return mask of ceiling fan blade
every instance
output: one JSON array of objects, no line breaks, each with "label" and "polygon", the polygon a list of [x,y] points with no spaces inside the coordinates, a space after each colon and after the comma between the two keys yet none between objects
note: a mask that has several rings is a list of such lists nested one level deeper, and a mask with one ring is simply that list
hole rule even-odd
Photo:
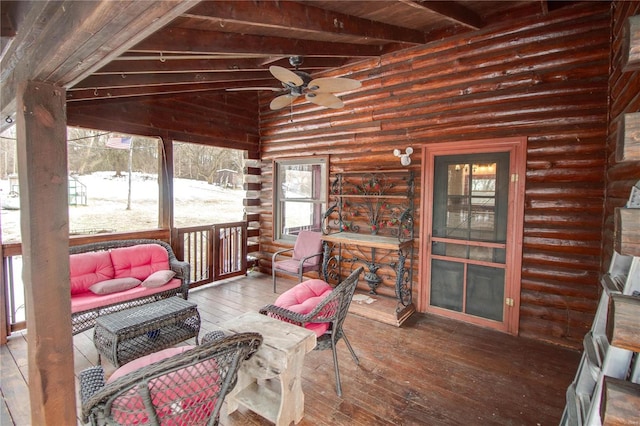
[{"label": "ceiling fan blade", "polygon": [[302,78],[292,71],[282,67],[273,65],[269,67],[269,69],[273,76],[282,82],[294,86],[302,86],[304,82]]},{"label": "ceiling fan blade", "polygon": [[273,99],[270,104],[270,109],[273,110],[277,110],[285,107],[291,104],[297,96],[294,96],[290,94],[284,94],[286,95],[281,95]]},{"label": "ceiling fan blade", "polygon": [[279,92],[283,90],[283,88],[263,87],[244,87],[240,88],[227,88],[226,91],[245,91],[266,90],[275,92]]},{"label": "ceiling fan blade", "polygon": [[317,78],[309,82],[308,87],[309,90],[319,93],[330,93],[347,91],[356,89],[362,86],[361,82],[357,80],[345,78],[332,78]]},{"label": "ceiling fan blade", "polygon": [[338,109],[343,107],[344,105],[343,101],[339,98],[331,93],[308,93],[304,96],[307,100],[315,104],[329,108]]}]

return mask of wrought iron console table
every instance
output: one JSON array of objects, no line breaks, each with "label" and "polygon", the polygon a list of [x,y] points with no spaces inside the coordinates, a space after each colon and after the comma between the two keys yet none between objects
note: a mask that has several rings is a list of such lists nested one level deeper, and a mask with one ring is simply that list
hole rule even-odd
[{"label": "wrought iron console table", "polygon": [[332,203],[324,216],[324,225],[323,234],[324,252],[322,272],[326,281],[339,281],[342,268],[348,265],[362,264],[367,268],[364,277],[367,282],[371,294],[378,294],[378,290],[385,290],[381,270],[392,270],[395,275],[394,293],[397,300],[396,315],[407,311],[408,307],[413,307],[412,294],[414,225],[413,213],[414,209],[414,172],[406,169],[398,170],[345,172],[337,174],[331,186]]}]

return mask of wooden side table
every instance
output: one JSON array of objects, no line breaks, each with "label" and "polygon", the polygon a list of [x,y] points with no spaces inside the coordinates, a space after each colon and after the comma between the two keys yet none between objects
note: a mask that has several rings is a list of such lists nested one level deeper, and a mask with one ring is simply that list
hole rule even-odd
[{"label": "wooden side table", "polygon": [[263,337],[263,342],[258,351],[250,360],[244,362],[239,370],[237,385],[227,396],[225,400],[229,414],[237,410],[240,404],[280,426],[288,426],[292,420],[299,424],[304,414],[304,396],[301,385],[301,378],[304,356],[316,346],[316,334],[304,328],[256,313],[251,312],[218,325],[226,333],[232,333],[252,331],[260,333]]}]

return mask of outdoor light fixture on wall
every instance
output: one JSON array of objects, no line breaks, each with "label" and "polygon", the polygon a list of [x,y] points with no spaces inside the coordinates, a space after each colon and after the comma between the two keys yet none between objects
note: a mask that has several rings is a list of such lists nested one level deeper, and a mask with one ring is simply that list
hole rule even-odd
[{"label": "outdoor light fixture on wall", "polygon": [[399,149],[395,149],[393,152],[395,157],[400,157],[400,159],[401,165],[405,166],[409,166],[411,164],[411,160],[410,156],[413,152],[413,151],[412,147],[407,147],[404,154],[403,155]]}]

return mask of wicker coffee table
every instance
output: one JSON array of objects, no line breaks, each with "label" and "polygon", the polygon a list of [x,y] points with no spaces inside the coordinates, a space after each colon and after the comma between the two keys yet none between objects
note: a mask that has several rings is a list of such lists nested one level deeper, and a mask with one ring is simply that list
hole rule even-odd
[{"label": "wicker coffee table", "polygon": [[172,346],[193,337],[197,340],[200,327],[200,318],[196,304],[176,296],[140,306],[98,317],[96,321],[93,340],[98,352],[98,363],[102,355],[117,367],[137,358]]}]

